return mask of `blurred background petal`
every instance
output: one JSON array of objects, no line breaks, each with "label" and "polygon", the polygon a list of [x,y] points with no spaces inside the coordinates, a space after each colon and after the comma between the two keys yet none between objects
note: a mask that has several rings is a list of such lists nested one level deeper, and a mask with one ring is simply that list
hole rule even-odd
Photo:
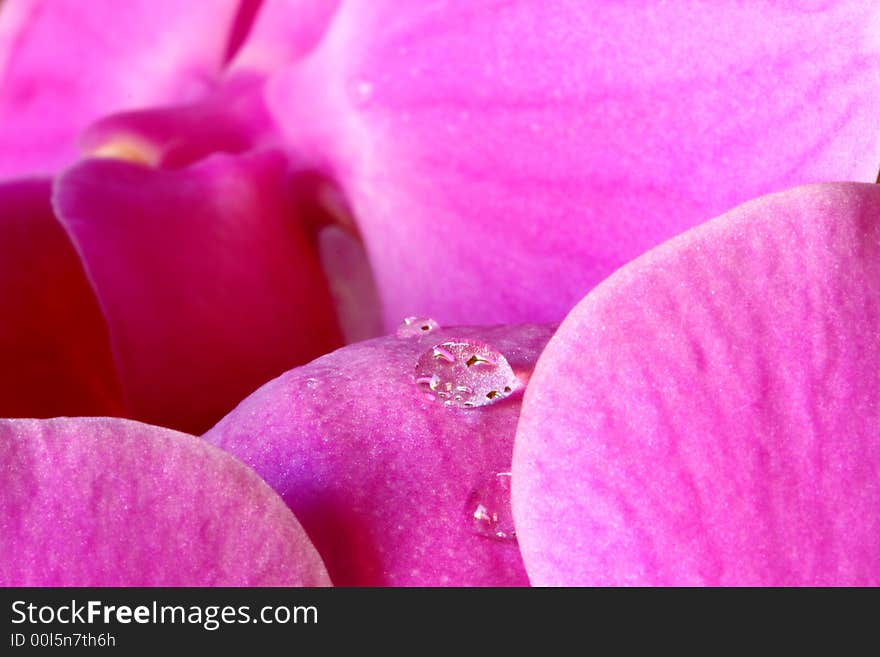
[{"label": "blurred background petal", "polygon": [[115,415],[124,413],[121,393],[109,345],[106,323],[74,247],[53,213],[50,200],[51,184],[49,180],[34,179],[0,182],[0,307],[4,308],[0,322],[0,417],[48,417],[60,415],[92,414]]},{"label": "blurred background petal", "polygon": [[[598,1],[504,2],[378,0],[369,2],[341,2],[321,34],[308,37],[308,52],[272,81],[268,99],[295,152],[342,185],[357,218],[376,272],[389,329],[405,315],[430,315],[446,323],[557,321],[596,283],[653,245],[748,199],[798,183],[833,180],[874,181],[880,157],[880,6],[875,2],[753,2],[683,0],[675,3]],[[301,23],[285,23],[292,44],[313,21],[304,13]]]},{"label": "blurred background petal", "polygon": [[231,30],[239,5],[238,0],[181,3],[174,0],[130,0],[123,4],[113,0],[10,0],[0,10],[0,178],[31,173],[50,174],[78,158],[75,140],[79,131],[105,114],[164,103],[194,100],[210,87],[223,66]]},{"label": "blurred background petal", "polygon": [[235,157],[216,155],[194,166],[174,171],[155,170],[125,162],[99,159],[83,161],[58,179],[55,191],[55,208],[81,254],[107,319],[113,349],[128,403],[134,418],[195,432],[207,429],[259,385],[296,365],[302,364],[342,344],[332,302],[313,244],[288,201],[285,160],[274,152]]}]

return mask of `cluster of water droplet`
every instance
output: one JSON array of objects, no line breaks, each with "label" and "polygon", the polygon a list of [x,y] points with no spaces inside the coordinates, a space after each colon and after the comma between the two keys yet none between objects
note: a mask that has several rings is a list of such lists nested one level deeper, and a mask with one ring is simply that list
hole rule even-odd
[{"label": "cluster of water droplet", "polygon": [[444,342],[428,349],[418,359],[413,376],[415,383],[429,400],[437,400],[448,406],[466,408],[485,406],[500,401],[512,393],[518,386],[517,378],[505,357],[488,345],[461,340]]},{"label": "cluster of water droplet", "polygon": [[498,472],[490,475],[478,483],[469,496],[465,509],[468,521],[477,535],[499,540],[512,542],[516,541],[516,535],[514,527],[511,503],[511,472]]}]

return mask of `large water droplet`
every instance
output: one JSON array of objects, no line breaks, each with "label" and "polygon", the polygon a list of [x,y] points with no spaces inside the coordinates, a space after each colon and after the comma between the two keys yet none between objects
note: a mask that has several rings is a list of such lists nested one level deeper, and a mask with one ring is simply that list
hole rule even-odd
[{"label": "large water droplet", "polygon": [[405,318],[399,326],[396,333],[397,337],[406,338],[420,336],[434,331],[439,328],[439,323],[430,318],[411,316]]},{"label": "large water droplet", "polygon": [[492,474],[478,483],[469,496],[466,504],[467,521],[478,535],[498,540],[516,542],[516,535],[513,522],[510,493],[511,489],[511,472],[499,472]]},{"label": "large water droplet", "polygon": [[488,405],[502,400],[519,387],[520,383],[505,357],[488,345],[466,341],[449,341],[432,346],[421,355],[415,366],[414,381],[424,391],[428,383],[431,391],[442,391],[446,394],[435,395],[447,406],[470,408]]}]

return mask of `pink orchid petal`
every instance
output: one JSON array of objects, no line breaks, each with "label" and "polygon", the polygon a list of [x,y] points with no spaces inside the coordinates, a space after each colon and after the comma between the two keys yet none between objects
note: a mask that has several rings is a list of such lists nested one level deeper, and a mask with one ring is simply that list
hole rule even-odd
[{"label": "pink orchid petal", "polygon": [[322,266],[327,276],[328,282],[345,342],[352,343],[374,338],[384,334],[380,300],[375,286],[369,261],[362,244],[358,239],[339,227],[330,225],[319,232],[317,244]]},{"label": "pink orchid petal", "polygon": [[323,556],[335,585],[527,585],[517,545],[480,535],[473,528],[473,510],[467,507],[472,490],[493,473],[509,470],[520,399],[516,394],[498,403],[476,409],[452,409],[424,398],[411,377],[419,356],[434,345],[454,337],[488,342],[507,357],[515,371],[529,371],[553,329],[546,327],[513,327],[442,329],[410,338],[387,337],[352,345],[289,372],[258,390],[204,437],[252,466],[289,504]]},{"label": "pink orchid petal", "polygon": [[318,46],[271,83],[269,103],[297,151],[337,178],[350,199],[374,263],[389,328],[407,314],[429,314],[446,323],[558,321],[590,288],[620,266],[664,239],[755,196],[801,183],[832,180],[874,181],[880,150],[880,4],[873,1],[816,3],[656,2],[478,3],[417,3],[404,0],[342,3]]},{"label": "pink orchid petal", "polygon": [[296,519],[272,490],[242,463],[194,437],[130,421],[104,418],[42,420],[0,420],[0,522],[0,586],[324,586],[330,583],[320,558]]},{"label": "pink orchid petal", "polygon": [[50,203],[51,185],[48,180],[24,180],[0,183],[0,306],[3,310],[0,316],[0,417],[42,417],[69,414],[119,414],[123,412],[120,390],[109,346],[105,321],[79,260],[65,232],[54,217]]},{"label": "pink orchid petal", "polygon": [[100,154],[118,147],[128,148],[143,163],[158,167],[177,168],[190,164],[215,152],[239,153],[250,149],[272,144],[275,140],[274,125],[266,107],[263,96],[263,79],[251,76],[238,76],[228,80],[212,92],[192,103],[125,112],[109,116],[90,126],[79,140],[81,150],[86,153]]},{"label": "pink orchid petal", "polygon": [[79,164],[60,177],[55,190],[56,209],[82,256],[108,321],[114,351],[128,401],[136,419],[193,431],[205,430],[260,384],[341,344],[330,298],[316,255],[286,201],[284,158],[274,152],[238,157],[216,156],[192,167],[175,171],[158,171],[120,161],[92,160]]},{"label": "pink orchid petal", "polygon": [[86,4],[78,0],[20,0],[3,4],[0,13],[0,177],[29,173],[50,173],[76,160],[75,138],[78,132],[101,115],[155,104],[190,99],[200,94],[221,70],[230,30],[238,8],[238,0],[182,3],[172,0],[93,0]]},{"label": "pink orchid petal", "polygon": [[609,278],[571,312],[539,360],[526,395],[516,441],[513,469],[513,509],[525,563],[533,585],[878,585],[880,575],[880,185],[828,184],[801,188],[755,200],[646,254]]},{"label": "pink orchid petal", "polygon": [[255,21],[264,4],[264,0],[240,0],[235,19],[229,31],[225,60],[227,64],[237,55],[240,49],[247,39],[252,30]]},{"label": "pink orchid petal", "polygon": [[265,0],[256,15],[247,37],[230,65],[231,70],[247,70],[267,72],[275,69],[279,66],[307,55],[322,39],[340,4],[340,0]]}]

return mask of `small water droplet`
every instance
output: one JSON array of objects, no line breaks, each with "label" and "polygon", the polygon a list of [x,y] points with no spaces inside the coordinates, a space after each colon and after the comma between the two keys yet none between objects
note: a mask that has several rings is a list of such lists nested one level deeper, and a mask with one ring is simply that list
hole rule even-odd
[{"label": "small water droplet", "polygon": [[426,380],[436,381],[431,390],[443,389],[444,394],[439,395],[448,405],[463,408],[472,408],[495,403],[505,398],[521,385],[505,357],[492,347],[481,343],[460,340],[443,342],[432,347],[424,352],[417,361],[413,379],[419,387],[423,387]]},{"label": "small water droplet", "polygon": [[313,377],[310,377],[306,379],[306,386],[311,389],[315,389],[319,384],[319,382],[317,378]]},{"label": "small water droplet", "polygon": [[467,521],[478,535],[497,540],[512,542],[516,542],[516,534],[514,528],[510,497],[511,485],[511,472],[498,472],[487,476],[476,485],[468,497],[466,507]]},{"label": "small water droplet", "polygon": [[397,337],[405,338],[421,336],[434,331],[439,328],[439,323],[430,318],[411,316],[405,318],[399,326],[396,333]]}]

